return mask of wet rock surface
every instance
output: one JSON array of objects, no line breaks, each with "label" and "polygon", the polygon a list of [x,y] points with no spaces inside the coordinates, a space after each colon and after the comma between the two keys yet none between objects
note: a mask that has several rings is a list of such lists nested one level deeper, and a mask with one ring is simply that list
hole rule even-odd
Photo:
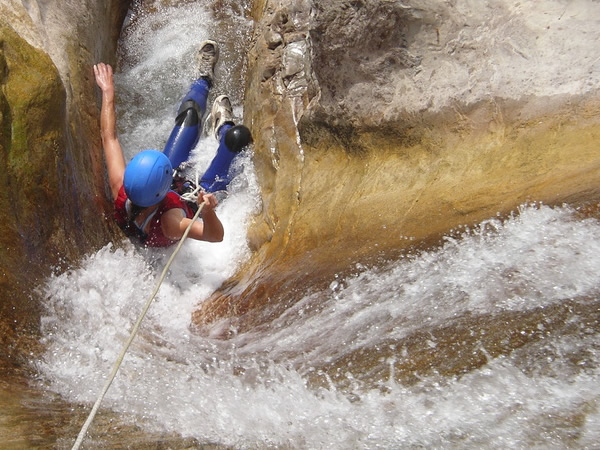
[{"label": "wet rock surface", "polygon": [[0,284],[1,337],[3,345],[8,350],[4,356],[9,365],[30,351],[36,340],[28,344],[30,338],[36,336],[39,306],[34,289],[39,280],[77,260],[80,256],[106,242],[114,231],[111,222],[99,219],[111,213],[104,181],[104,170],[98,130],[98,107],[91,65],[101,59],[109,61],[113,58],[118,33],[127,8],[127,2],[113,2],[105,9],[93,2],[64,5],[51,5],[34,2],[7,2],[0,3],[0,118],[1,122],[0,151],[1,178],[3,187],[0,202],[5,213],[1,231],[0,262],[1,279]]},{"label": "wet rock surface", "polygon": [[[224,319],[232,325],[224,335],[270,321],[310,289],[318,289],[359,261],[368,264],[420,245],[435,245],[439,236],[458,226],[509,212],[525,201],[597,205],[600,196],[598,139],[600,135],[599,62],[592,50],[598,41],[598,12],[593,1],[551,2],[529,4],[419,1],[255,1],[256,30],[249,57],[244,119],[255,135],[255,166],[261,181],[264,208],[248,234],[256,255],[248,265],[198,310],[193,319],[199,325]],[[91,65],[100,60],[113,62],[115,45],[127,2],[83,2],[53,6],[40,2],[3,1],[0,5],[0,79],[1,153],[4,211],[0,269],[1,309],[0,334],[6,353],[0,364],[1,370],[18,368],[37,347],[37,301],[28,295],[35,280],[48,274],[52,267],[66,265],[112,236],[112,222],[105,219],[108,210],[97,122],[98,106]],[[1,385],[4,401],[14,417],[27,419],[8,424],[26,435],[23,423],[39,423],[39,413],[56,401],[56,410],[48,410],[38,433],[52,435],[36,445],[54,442],[57,428],[72,437],[84,416],[81,410],[72,418],[72,406],[48,398],[22,380],[33,375],[14,370],[16,379]],[[494,356],[520,347],[518,329],[527,322],[535,335],[538,317],[506,317],[514,326],[488,340]],[[456,373],[484,363],[485,355],[477,354],[448,367],[425,351],[418,358],[419,369]],[[197,446],[197,442],[141,433],[140,448],[152,441],[156,447]],[[450,329],[428,330],[451,347]],[[409,337],[405,345],[418,353],[421,334]],[[347,363],[339,359],[322,369],[333,374]],[[368,367],[377,350],[357,358]],[[119,431],[128,436],[139,430],[119,424]],[[561,328],[563,311],[556,311],[555,328]],[[484,323],[494,331],[494,317]],[[597,315],[582,308],[594,321]]]},{"label": "wet rock surface", "polygon": [[48,4],[2,1],[0,5],[0,182],[3,188],[0,194],[0,206],[4,212],[0,232],[0,340],[3,350],[0,360],[2,409],[4,418],[0,427],[0,439],[5,445],[16,448],[49,447],[72,411],[71,406],[50,398],[29,382],[36,377],[27,366],[40,352],[39,319],[43,295],[36,289],[40,280],[77,262],[85,253],[106,243],[116,231],[111,222],[103,219],[111,214],[104,181],[104,170],[98,130],[98,109],[91,64],[101,59],[111,60],[127,2],[111,2],[108,11],[94,2]]},{"label": "wet rock surface", "polygon": [[199,325],[225,316],[240,327],[271,320],[311,286],[323,286],[355,262],[367,263],[423,245],[435,245],[440,236],[458,226],[474,224],[489,217],[508,214],[524,202],[592,204],[600,198],[600,156],[597,144],[600,133],[600,67],[587,45],[600,39],[596,24],[600,11],[588,0],[569,4],[547,1],[543,6],[513,3],[332,1],[320,2],[256,1],[253,12],[257,23],[249,58],[244,120],[251,126],[256,144],[255,166],[261,181],[264,210],[248,234],[256,253],[248,267],[200,308],[194,319]]}]

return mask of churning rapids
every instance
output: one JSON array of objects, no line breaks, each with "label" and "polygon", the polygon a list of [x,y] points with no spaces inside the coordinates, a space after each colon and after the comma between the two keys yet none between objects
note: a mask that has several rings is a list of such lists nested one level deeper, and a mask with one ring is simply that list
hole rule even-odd
[{"label": "churning rapids", "polygon": [[[218,208],[226,229],[226,240],[218,245],[186,241],[102,405],[153,432],[172,432],[204,442],[243,448],[271,447],[314,448],[485,447],[595,447],[600,440],[600,345],[597,320],[581,314],[600,309],[600,225],[596,219],[582,218],[571,207],[524,206],[507,220],[493,219],[447,240],[441,247],[374,267],[354,266],[354,275],[335,278],[325,292],[311,292],[268,326],[238,334],[226,341],[194,333],[190,325],[191,311],[250,257],[244,234],[250,218],[261,206],[250,154],[242,156],[230,195]],[[107,246],[68,272],[51,277],[43,287],[47,308],[42,321],[46,352],[36,364],[43,385],[70,401],[90,406],[94,403],[145,301],[151,293],[170,252]],[[193,78],[196,45],[220,28],[219,41],[228,42],[221,54],[216,91],[230,93],[235,104],[241,105],[241,82],[232,67],[239,63],[252,24],[232,12],[223,24],[196,3],[134,17],[121,42],[121,56],[117,79],[120,137],[130,158],[138,149],[161,147],[169,133],[178,100]],[[538,336],[510,352],[493,352],[484,336],[503,326],[506,317],[527,317],[531,320],[513,335]],[[454,373],[414,368],[408,378],[397,371],[410,366],[416,347],[438,359],[478,357],[484,361]],[[208,163],[217,145],[213,137],[205,137],[194,152],[194,163],[200,169]],[[555,333],[545,312],[563,307],[563,329]],[[406,342],[414,335],[424,336],[417,346]],[[476,345],[462,346],[462,334]]]}]

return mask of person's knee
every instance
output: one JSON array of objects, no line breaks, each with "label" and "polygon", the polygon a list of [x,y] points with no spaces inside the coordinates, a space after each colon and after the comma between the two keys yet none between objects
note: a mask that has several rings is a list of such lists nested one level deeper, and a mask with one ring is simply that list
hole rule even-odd
[{"label": "person's knee", "polygon": [[178,114],[176,118],[176,126],[183,126],[187,127],[192,126],[197,126],[200,121],[200,116],[196,102],[192,100],[188,100],[183,102],[179,110]]},{"label": "person's knee", "polygon": [[252,137],[250,131],[246,126],[242,125],[237,125],[228,129],[225,135],[225,143],[228,149],[234,152],[241,152],[243,148],[252,143]]}]

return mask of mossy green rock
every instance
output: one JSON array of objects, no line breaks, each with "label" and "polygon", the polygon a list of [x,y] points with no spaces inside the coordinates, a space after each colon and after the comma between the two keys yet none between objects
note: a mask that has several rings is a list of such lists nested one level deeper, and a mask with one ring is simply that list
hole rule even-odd
[{"label": "mossy green rock", "polygon": [[23,315],[17,310],[26,300],[28,278],[36,279],[34,274],[44,271],[43,267],[54,260],[52,249],[48,244],[54,236],[64,232],[56,216],[56,212],[63,209],[58,180],[60,167],[61,149],[65,147],[64,125],[65,111],[65,93],[55,66],[46,54],[32,47],[6,25],[0,28],[0,59],[1,77],[0,104],[2,131],[0,138],[0,180],[3,188],[0,192],[0,206],[4,212],[0,230],[0,263],[3,274],[1,288],[8,297],[2,300],[3,316],[15,314],[21,323],[35,316],[35,311],[24,311]]},{"label": "mossy green rock", "polygon": [[76,260],[84,253],[108,239],[108,226],[98,219],[104,213],[106,201],[102,197],[103,189],[95,192],[90,168],[92,159],[86,156],[89,152],[80,141],[72,137],[77,130],[69,122],[73,117],[69,116],[65,88],[55,64],[45,52],[31,46],[8,25],[0,25],[0,111],[1,115],[0,156],[0,206],[4,212],[0,230],[0,285],[3,331],[0,339],[12,341],[14,332],[26,337],[36,337],[40,303],[31,299],[31,294],[38,282],[55,270]]}]

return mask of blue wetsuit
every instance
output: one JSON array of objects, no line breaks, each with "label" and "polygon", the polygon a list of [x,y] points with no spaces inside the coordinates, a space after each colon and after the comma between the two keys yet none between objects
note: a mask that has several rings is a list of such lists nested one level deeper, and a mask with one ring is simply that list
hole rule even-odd
[{"label": "blue wetsuit", "polygon": [[231,164],[238,153],[230,150],[225,143],[225,133],[234,125],[226,123],[220,127],[218,132],[219,136],[219,146],[215,155],[208,168],[200,180],[200,184],[206,192],[213,192],[226,190],[230,180],[229,177]]},{"label": "blue wetsuit", "polygon": [[[200,137],[202,129],[202,123],[206,107],[210,86],[208,81],[202,78],[193,82],[188,92],[182,101],[175,120],[175,124],[163,151],[170,161],[173,168],[177,168],[180,164],[188,159],[191,151],[196,145]],[[229,123],[225,123],[218,131],[219,135],[219,147],[209,167],[201,178],[200,186],[207,192],[213,192],[225,190],[229,182],[229,172],[231,164],[238,153],[229,149],[225,143],[225,135],[227,130],[233,126]]]}]

